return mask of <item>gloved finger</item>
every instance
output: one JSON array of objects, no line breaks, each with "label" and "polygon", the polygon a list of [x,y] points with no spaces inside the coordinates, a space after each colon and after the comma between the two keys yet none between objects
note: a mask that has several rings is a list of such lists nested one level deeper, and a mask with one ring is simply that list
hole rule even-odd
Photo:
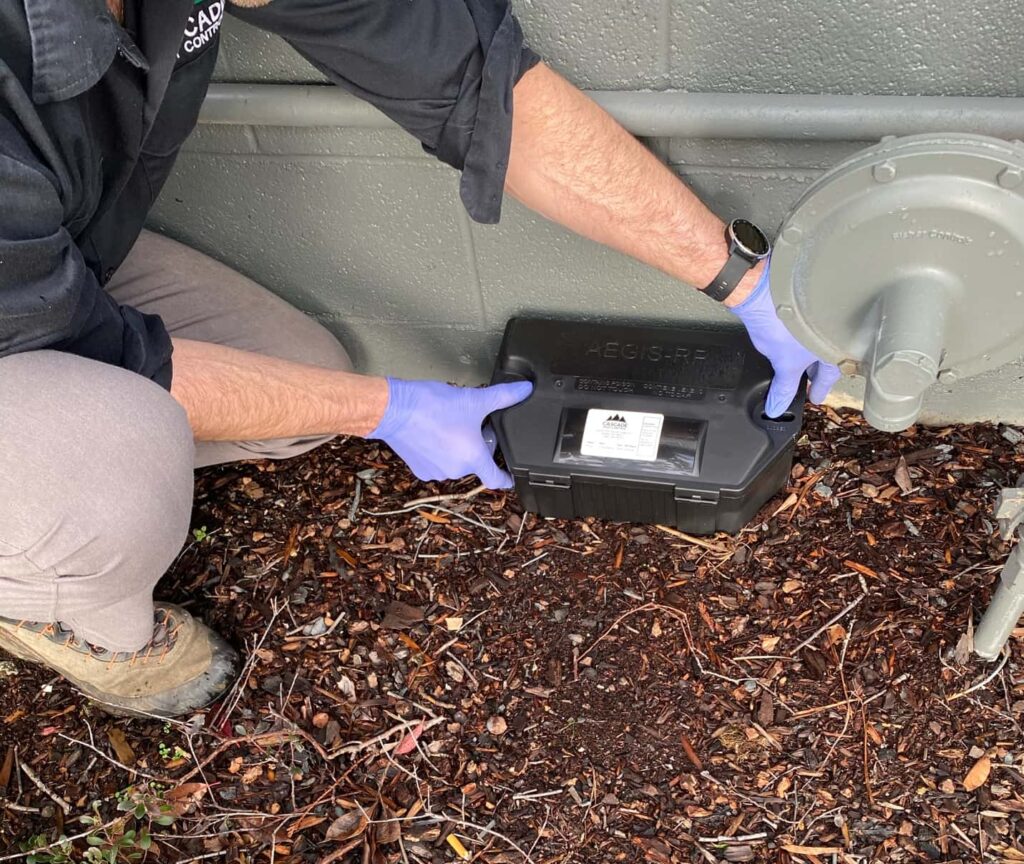
[{"label": "gloved finger", "polygon": [[483,485],[490,489],[508,489],[513,487],[514,483],[510,474],[498,467],[491,456],[486,454],[486,458],[482,457],[474,470]]},{"label": "gloved finger", "polygon": [[796,396],[803,375],[802,370],[798,372],[786,371],[777,371],[773,379],[766,399],[765,412],[769,418],[777,418],[786,412]]},{"label": "gloved finger", "polygon": [[485,423],[482,429],[482,434],[484,442],[488,449],[489,453],[493,456],[497,448],[497,440],[495,432],[491,423]]},{"label": "gloved finger", "polygon": [[525,400],[533,392],[533,383],[528,381],[516,381],[489,386],[482,391],[484,395],[483,404],[486,410],[486,414],[509,407]]},{"label": "gloved finger", "polygon": [[810,371],[811,386],[809,392],[809,399],[817,405],[823,402],[832,388],[842,375],[837,366],[819,361],[813,365]]}]

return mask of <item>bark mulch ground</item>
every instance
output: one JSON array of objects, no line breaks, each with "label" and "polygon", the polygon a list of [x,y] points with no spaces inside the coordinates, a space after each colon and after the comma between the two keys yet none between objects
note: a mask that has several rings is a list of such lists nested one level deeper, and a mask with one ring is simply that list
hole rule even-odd
[{"label": "bark mulch ground", "polygon": [[973,425],[886,435],[828,409],[809,413],[790,485],[740,537],[691,538],[651,526],[541,519],[520,513],[515,497],[471,490],[471,482],[430,488],[414,483],[396,458],[371,443],[343,442],[287,463],[255,463],[204,471],[198,481],[192,540],[160,587],[164,596],[186,604],[248,653],[244,675],[226,702],[181,723],[109,719],[45,670],[0,661],[0,862],[36,846],[35,861],[441,862],[962,861],[1024,862],[1024,664],[1020,629],[1002,662],[986,665],[969,657],[969,625],[986,603],[1009,547],[999,539],[990,509],[998,490],[1024,472],[1024,438],[1012,429]]}]

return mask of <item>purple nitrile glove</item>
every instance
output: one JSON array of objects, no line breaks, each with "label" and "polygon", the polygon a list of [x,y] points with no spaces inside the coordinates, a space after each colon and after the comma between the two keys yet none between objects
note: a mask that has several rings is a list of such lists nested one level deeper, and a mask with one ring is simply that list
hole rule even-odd
[{"label": "purple nitrile glove", "polygon": [[492,446],[486,442],[482,430],[483,421],[493,412],[526,400],[534,386],[526,381],[499,384],[483,388],[458,387],[435,381],[416,381],[388,378],[389,398],[385,413],[378,426],[366,437],[384,440],[419,479],[425,481],[460,478],[474,473],[486,487],[493,489],[512,488],[513,478],[495,464]]},{"label": "purple nitrile glove", "polygon": [[809,399],[815,403],[822,403],[841,374],[838,368],[821,360],[803,346],[791,335],[777,314],[769,288],[769,267],[766,266],[754,290],[746,300],[730,310],[742,321],[755,348],[770,361],[775,373],[766,400],[765,413],[772,418],[780,417],[789,407],[797,394],[802,375],[806,372],[810,380]]}]

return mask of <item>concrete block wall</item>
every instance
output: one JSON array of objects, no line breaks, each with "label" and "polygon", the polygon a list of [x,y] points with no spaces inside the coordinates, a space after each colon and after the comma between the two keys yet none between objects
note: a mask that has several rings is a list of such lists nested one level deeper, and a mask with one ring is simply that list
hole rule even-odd
[{"label": "concrete block wall", "polygon": [[[476,383],[486,379],[506,318],[522,312],[664,321],[701,317],[728,327],[731,317],[676,281],[556,227],[508,200],[500,226],[479,226],[468,220],[457,198],[457,174],[424,155],[415,141],[394,130],[201,126],[190,139],[152,217],[152,225],[249,274],[326,324],[346,342],[362,370]],[[917,0],[782,0],[778,2],[697,0],[519,0],[517,10],[531,44],[556,68],[587,89],[680,89],[692,91],[910,95],[1024,95],[1024,28],[1019,27],[1019,0]],[[820,172],[871,142],[660,140],[646,142],[724,218],[744,214],[773,227]],[[257,83],[317,83],[324,79],[282,42],[229,18],[224,29],[218,80]],[[932,421],[992,419],[1024,423],[1024,362],[932,395],[926,414]],[[844,387],[843,398],[857,399],[855,380]]]}]

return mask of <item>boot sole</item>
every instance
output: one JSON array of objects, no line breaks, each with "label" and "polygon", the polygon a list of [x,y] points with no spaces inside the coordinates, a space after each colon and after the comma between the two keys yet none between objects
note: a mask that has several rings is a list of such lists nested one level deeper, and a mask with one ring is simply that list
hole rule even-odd
[{"label": "boot sole", "polygon": [[120,702],[110,702],[110,695],[97,690],[87,683],[55,667],[49,662],[37,654],[10,634],[0,631],[0,648],[20,660],[39,665],[56,673],[79,689],[85,696],[100,707],[105,712],[114,716],[130,717],[142,719],[172,719],[190,711],[201,710],[216,702],[230,687],[236,676],[231,676],[223,688],[204,703],[192,706],[182,712],[175,713],[156,710],[146,711],[140,708],[134,709]]}]

